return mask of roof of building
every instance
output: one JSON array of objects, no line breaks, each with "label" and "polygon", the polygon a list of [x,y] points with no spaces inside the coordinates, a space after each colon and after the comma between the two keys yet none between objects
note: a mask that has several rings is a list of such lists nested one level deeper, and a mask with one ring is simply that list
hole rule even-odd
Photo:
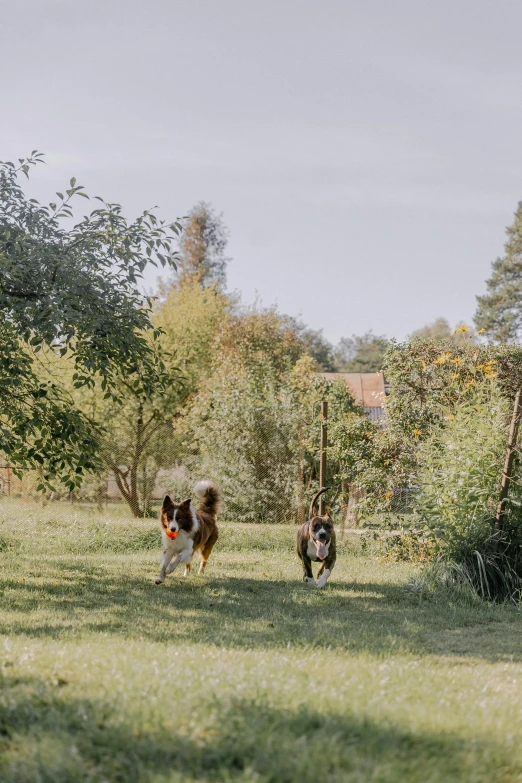
[{"label": "roof of building", "polygon": [[329,380],[343,379],[351,389],[357,403],[369,407],[382,407],[385,396],[384,376],[383,372],[369,373],[333,373],[327,372],[320,374],[324,377]]}]

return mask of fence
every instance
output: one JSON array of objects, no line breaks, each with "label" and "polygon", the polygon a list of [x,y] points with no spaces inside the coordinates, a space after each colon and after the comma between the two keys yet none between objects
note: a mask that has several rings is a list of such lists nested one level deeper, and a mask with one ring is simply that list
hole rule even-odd
[{"label": "fence", "polygon": [[[0,508],[3,501],[51,504],[58,514],[69,514],[71,505],[80,506],[92,514],[113,513],[143,516],[156,516],[163,497],[168,494],[178,500],[190,497],[195,482],[202,478],[213,479],[220,489],[223,500],[221,518],[229,522],[296,523],[306,520],[310,499],[320,486],[332,487],[326,497],[326,504],[338,524],[345,528],[381,525],[386,516],[406,525],[415,520],[418,476],[411,473],[394,483],[385,491],[367,482],[362,487],[356,475],[341,482],[335,475],[335,466],[320,459],[325,452],[320,440],[321,432],[326,435],[324,406],[322,416],[310,417],[310,411],[298,410],[283,398],[269,399],[247,408],[239,400],[236,409],[227,411],[227,425],[220,418],[212,424],[205,423],[210,429],[203,437],[192,441],[188,430],[170,425],[159,431],[158,447],[136,463],[117,464],[114,470],[105,469],[87,479],[79,490],[71,494],[50,491],[43,495],[37,491],[38,476],[30,472],[19,478],[7,462],[0,463]],[[517,449],[517,434],[513,418],[511,427],[510,446],[503,474],[500,466],[497,472],[499,491],[502,477],[502,495],[497,513],[500,523],[511,479],[514,487],[522,486],[522,460]],[[365,411],[368,418],[375,422],[376,412]],[[134,506],[128,494],[135,491]],[[105,451],[110,451],[111,444],[105,444]],[[508,442],[508,426],[504,438]]]},{"label": "fence", "polygon": [[[57,514],[68,514],[72,505],[86,509],[92,514],[105,514],[114,511],[142,516],[156,516],[164,496],[168,494],[178,500],[190,497],[196,481],[202,478],[212,479],[218,485],[222,498],[221,518],[229,521],[270,523],[301,522],[306,519],[311,498],[320,485],[326,483],[333,488],[327,496],[327,505],[339,520],[351,524],[357,524],[356,502],[360,497],[356,488],[333,479],[325,460],[321,461],[320,431],[327,432],[320,416],[310,417],[310,411],[297,411],[284,400],[271,400],[245,412],[240,405],[232,412],[229,424],[221,429],[214,427],[205,440],[195,443],[187,439],[187,434],[169,426],[161,435],[159,448],[135,464],[130,461],[88,476],[76,493],[66,493],[58,488],[42,495],[37,489],[40,479],[36,473],[28,472],[20,478],[15,475],[11,466],[5,462],[0,465],[0,505],[7,499],[18,502],[52,505]],[[111,443],[104,443],[104,452],[109,455]]]}]

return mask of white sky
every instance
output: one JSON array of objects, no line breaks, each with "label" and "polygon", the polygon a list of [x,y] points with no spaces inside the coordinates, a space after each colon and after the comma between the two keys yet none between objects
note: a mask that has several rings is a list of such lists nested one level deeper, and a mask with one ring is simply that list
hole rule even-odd
[{"label": "white sky", "polygon": [[157,203],[168,220],[184,214],[199,200],[210,201],[231,230],[229,288],[240,290],[247,303],[258,296],[324,331],[331,340],[368,330],[400,337],[442,314],[452,322],[470,321],[493,259],[503,251],[504,231],[522,195],[521,129],[522,125],[522,2],[513,0],[184,0],[0,0],[2,43],[0,50],[0,159],[21,157],[35,148],[46,152],[48,165],[33,173],[32,193],[47,201],[74,176],[94,195],[121,202],[129,216]]}]

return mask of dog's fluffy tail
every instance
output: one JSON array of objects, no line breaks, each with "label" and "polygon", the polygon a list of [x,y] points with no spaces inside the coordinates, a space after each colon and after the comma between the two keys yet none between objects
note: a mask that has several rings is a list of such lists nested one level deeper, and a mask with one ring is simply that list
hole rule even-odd
[{"label": "dog's fluffy tail", "polygon": [[212,481],[204,480],[196,483],[194,489],[194,493],[201,501],[199,510],[206,513],[213,515],[217,513],[218,506],[220,499],[219,491],[216,485]]}]

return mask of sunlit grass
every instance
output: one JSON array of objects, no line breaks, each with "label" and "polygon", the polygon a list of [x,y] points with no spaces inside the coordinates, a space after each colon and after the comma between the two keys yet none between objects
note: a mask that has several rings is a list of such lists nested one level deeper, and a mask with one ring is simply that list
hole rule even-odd
[{"label": "sunlit grass", "polygon": [[361,556],[350,543],[340,542],[337,566],[324,592],[303,585],[294,546],[295,527],[224,525],[205,577],[173,575],[161,588],[152,583],[158,567],[159,537],[154,520],[131,520],[113,512],[88,514],[71,506],[0,504],[0,555],[3,565],[0,583],[0,777],[1,783],[103,781],[162,783],[169,781],[280,783],[398,781],[522,781],[522,752],[519,741],[522,725],[522,653],[520,613],[513,607],[497,606],[441,595],[422,600],[408,586],[417,568]]}]

